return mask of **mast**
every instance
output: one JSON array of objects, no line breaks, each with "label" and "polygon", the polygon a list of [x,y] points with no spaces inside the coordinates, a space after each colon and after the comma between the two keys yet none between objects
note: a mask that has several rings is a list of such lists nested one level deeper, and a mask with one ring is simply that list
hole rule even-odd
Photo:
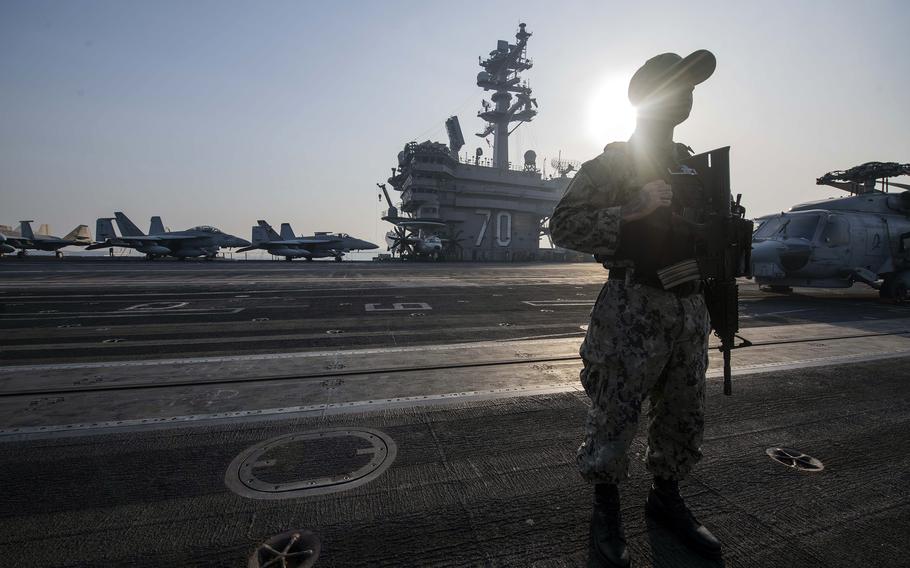
[{"label": "mast", "polygon": [[[478,63],[485,69],[477,75],[477,85],[486,91],[490,90],[494,91],[490,98],[492,103],[482,100],[483,109],[477,115],[488,123],[484,131],[476,135],[485,139],[490,133],[494,133],[494,147],[493,162],[495,167],[502,170],[509,170],[509,154],[508,141],[511,122],[529,122],[536,114],[537,101],[531,97],[531,89],[526,82],[522,83],[519,73],[532,67],[532,61],[526,57],[527,40],[532,34],[525,29],[526,25],[522,22],[516,35],[517,43],[513,45],[504,40],[498,40],[497,49],[491,52],[489,58]],[[512,102],[514,92],[516,101]]]}]

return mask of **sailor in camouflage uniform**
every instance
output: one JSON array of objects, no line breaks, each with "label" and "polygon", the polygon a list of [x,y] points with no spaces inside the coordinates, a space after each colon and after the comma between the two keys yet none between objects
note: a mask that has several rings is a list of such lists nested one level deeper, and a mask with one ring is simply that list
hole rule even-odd
[{"label": "sailor in camouflage uniform", "polygon": [[709,319],[700,282],[688,282],[665,291],[656,273],[691,251],[691,235],[672,232],[670,220],[672,189],[668,183],[669,171],[691,154],[689,147],[672,142],[673,128],[685,120],[691,111],[694,86],[707,79],[715,70],[715,57],[703,49],[685,58],[668,52],[650,59],[632,76],[628,96],[639,112],[636,130],[629,142],[610,143],[601,155],[583,164],[551,216],[550,229],[554,242],[566,248],[591,253],[609,269],[608,280],[597,299],[580,353],[584,362],[580,380],[592,403],[586,420],[584,441],[576,454],[581,476],[595,484],[594,512],[592,517],[590,566],[629,566],[629,557],[621,524],[618,485],[627,475],[629,447],[635,435],[643,398],[650,397],[647,467],[654,477],[646,508],[648,514],[674,532],[695,549],[710,556],[720,556],[720,542],[689,512],[678,492],[678,484],[701,458]]}]

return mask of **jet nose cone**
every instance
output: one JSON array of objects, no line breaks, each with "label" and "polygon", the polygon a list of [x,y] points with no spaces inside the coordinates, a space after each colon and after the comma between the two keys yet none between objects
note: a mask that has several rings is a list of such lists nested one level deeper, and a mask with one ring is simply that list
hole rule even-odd
[{"label": "jet nose cone", "polygon": [[365,250],[370,250],[380,248],[376,244],[369,242],[365,241],[361,241],[361,248]]},{"label": "jet nose cone", "polygon": [[230,246],[233,248],[237,248],[251,246],[251,242],[238,237],[234,237],[232,241]]}]

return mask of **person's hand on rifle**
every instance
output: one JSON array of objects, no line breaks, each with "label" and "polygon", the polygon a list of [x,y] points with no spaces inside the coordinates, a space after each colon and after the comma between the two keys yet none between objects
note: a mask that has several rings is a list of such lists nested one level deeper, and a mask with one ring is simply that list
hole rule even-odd
[{"label": "person's hand on rifle", "polygon": [[634,221],[646,217],[661,207],[667,207],[671,205],[673,194],[672,188],[665,180],[657,180],[645,183],[634,199],[628,204],[622,207],[622,221]]}]

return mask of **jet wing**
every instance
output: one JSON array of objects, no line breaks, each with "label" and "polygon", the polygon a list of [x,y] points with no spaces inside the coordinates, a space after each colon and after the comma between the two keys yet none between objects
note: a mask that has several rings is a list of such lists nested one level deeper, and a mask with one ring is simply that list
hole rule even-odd
[{"label": "jet wing", "polygon": [[187,241],[191,239],[197,239],[201,237],[205,238],[207,235],[150,235],[146,237],[129,237],[132,239],[139,239],[147,242],[176,241]]},{"label": "jet wing", "polygon": [[106,241],[104,242],[96,242],[86,246],[85,250],[95,250],[117,246],[120,246],[110,241]]},{"label": "jet wing", "polygon": [[138,236],[120,237],[120,240],[130,243],[142,244],[151,243],[158,243],[165,244],[169,242],[181,241],[200,238],[199,236],[185,235],[176,235],[172,236],[164,235],[150,235],[148,236]]},{"label": "jet wing", "polygon": [[260,242],[249,246],[238,249],[236,252],[246,252],[257,249],[268,250],[275,248],[285,247],[300,251],[309,252],[306,245],[329,243],[329,244],[339,242],[336,240],[324,240],[302,239],[297,239],[293,240],[277,240]]},{"label": "jet wing", "polygon": [[300,245],[320,245],[333,244],[341,242],[341,239],[325,239],[303,238],[293,240],[281,241],[273,244]]},{"label": "jet wing", "polygon": [[167,247],[169,243],[193,239],[197,237],[187,235],[171,236],[165,236],[159,235],[153,236],[149,236],[122,236],[101,242],[92,243],[86,247],[86,250],[94,250],[111,247],[136,247],[151,244],[160,244]]}]

